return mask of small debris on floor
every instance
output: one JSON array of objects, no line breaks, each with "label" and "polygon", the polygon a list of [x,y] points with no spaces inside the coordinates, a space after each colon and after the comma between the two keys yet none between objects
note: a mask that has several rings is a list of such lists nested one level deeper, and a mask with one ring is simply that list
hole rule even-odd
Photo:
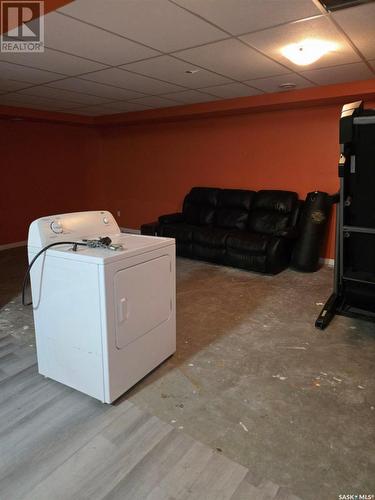
[{"label": "small debris on floor", "polygon": [[282,381],[286,380],[288,378],[279,374],[275,374],[277,375],[272,375],[272,378],[276,378]]},{"label": "small debris on floor", "polygon": [[23,325],[23,330],[28,330],[29,328],[29,326],[25,325],[24,327]]},{"label": "small debris on floor", "polygon": [[193,363],[189,363],[188,365],[189,367],[193,367],[195,365]]},{"label": "small debris on floor", "polygon": [[179,408],[184,408],[184,404],[182,403],[178,404],[175,406]]},{"label": "small debris on floor", "polygon": [[363,390],[366,388],[364,386],[360,385],[358,385],[358,388]]},{"label": "small debris on floor", "polygon": [[184,428],[184,426],[178,426],[179,431],[180,430],[183,430]]},{"label": "small debris on floor", "polygon": [[175,419],[172,419],[171,422],[173,424],[177,422]]},{"label": "small debris on floor", "polygon": [[240,420],[239,424],[243,429],[245,432],[248,432],[248,429],[245,424],[243,424]]},{"label": "small debris on floor", "polygon": [[167,394],[163,393],[161,393],[161,398],[165,399],[169,397]]},{"label": "small debris on floor", "polygon": [[320,372],[321,375],[325,376],[329,375],[325,372]]},{"label": "small debris on floor", "polygon": [[334,376],[333,378],[332,376],[333,380],[335,380],[337,382],[341,383],[342,381],[343,380],[339,378]]},{"label": "small debris on floor", "polygon": [[316,305],[318,306],[322,306],[325,304],[322,302],[316,302]]},{"label": "small debris on floor", "polygon": [[221,453],[223,450],[221,448],[217,447],[216,446],[216,450]]}]

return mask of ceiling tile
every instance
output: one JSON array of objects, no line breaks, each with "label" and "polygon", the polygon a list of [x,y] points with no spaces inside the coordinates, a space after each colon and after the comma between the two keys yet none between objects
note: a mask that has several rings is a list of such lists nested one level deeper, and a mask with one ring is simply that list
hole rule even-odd
[{"label": "ceiling tile", "polygon": [[[125,65],[124,68],[145,75],[163,80],[190,88],[195,88],[230,82],[229,79],[206,70],[198,68],[195,66],[170,56],[166,55],[147,60]],[[185,72],[190,70],[198,72],[190,73]]]},{"label": "ceiling tile", "polygon": [[131,112],[138,111],[143,111],[151,109],[150,107],[135,103],[118,102],[105,105],[97,106],[84,107],[74,110],[75,113],[80,114],[84,114],[90,116],[110,115],[111,114]]},{"label": "ceiling tile", "polygon": [[135,74],[121,69],[113,68],[89,74],[81,78],[105,84],[113,85],[121,88],[125,88],[145,93],[155,94],[160,94],[181,89],[178,86],[160,81],[144,76]]},{"label": "ceiling tile", "polygon": [[14,91],[21,89],[27,88],[29,85],[28,83],[16,81],[14,80],[0,79],[0,93],[4,93]]},{"label": "ceiling tile", "polygon": [[50,99],[58,101],[69,101],[75,103],[79,103],[83,106],[84,105],[92,105],[106,103],[111,102],[111,99],[96,96],[79,93],[46,86],[33,86],[35,87],[28,88],[19,92],[19,94],[24,95],[44,97]]},{"label": "ceiling tile", "polygon": [[56,12],[45,15],[45,44],[48,47],[84,57],[110,65],[119,65],[134,61],[143,59],[157,55],[159,52],[128,40],[122,37],[108,32]]},{"label": "ceiling tile", "polygon": [[73,113],[78,115],[91,116],[96,116],[112,114],[114,112],[111,110],[106,110],[100,107],[96,108],[97,107],[89,107],[85,108],[82,108],[74,109]]},{"label": "ceiling tile", "polygon": [[207,102],[217,100],[217,97],[194,90],[188,90],[180,92],[167,94],[162,97],[167,97],[181,103],[188,104]]},{"label": "ceiling tile", "polygon": [[132,99],[132,103],[138,104],[142,104],[150,107],[157,108],[169,107],[178,105],[178,103],[164,97],[154,96],[149,96],[141,98],[133,100]]},{"label": "ceiling tile", "polygon": [[0,58],[1,60],[40,69],[54,72],[66,75],[76,75],[105,68],[103,64],[93,62],[74,56],[65,54],[49,49],[45,49],[44,53],[1,53]]},{"label": "ceiling tile", "polygon": [[22,104],[14,101],[10,101],[5,103],[0,102],[0,105],[7,106],[9,106],[17,108],[25,108],[32,109],[38,111],[60,112],[70,112],[74,113],[74,111],[67,110],[56,105],[38,104],[32,104],[28,103]]},{"label": "ceiling tile", "polygon": [[222,28],[235,35],[251,32],[291,21],[313,16],[321,13],[311,0],[290,0],[286,1],[274,0],[174,0],[174,2],[198,14]]},{"label": "ceiling tile", "polygon": [[49,87],[64,89],[96,96],[103,97],[113,100],[114,99],[129,99],[142,96],[144,94],[131,90],[123,89],[90,81],[77,78],[68,78],[48,84]]},{"label": "ceiling tile", "polygon": [[375,55],[375,3],[370,3],[368,4],[338,11],[332,14],[333,18],[337,21],[365,57],[374,59]]},{"label": "ceiling tile", "polygon": [[118,112],[124,112],[141,111],[149,109],[151,106],[146,105],[136,101],[132,102],[124,102],[120,101],[118,102],[112,103],[105,106],[106,108],[111,109]]},{"label": "ceiling tile", "polygon": [[23,107],[47,108],[77,107],[77,103],[72,103],[67,101],[58,103],[54,100],[38,97],[23,95],[14,93],[0,96],[0,104],[20,106]]},{"label": "ceiling tile", "polygon": [[305,76],[319,85],[325,85],[337,83],[368,79],[374,78],[374,75],[364,63],[355,63],[352,64],[320,69],[305,71],[301,72],[301,75]]},{"label": "ceiling tile", "polygon": [[[40,70],[15,64],[0,61],[0,73],[2,78],[6,79],[22,81],[30,83],[44,83],[50,81],[56,80],[62,78],[62,75],[55,73]],[[0,58],[1,56],[4,54],[0,54]]]},{"label": "ceiling tile", "polygon": [[175,55],[182,59],[237,80],[246,80],[251,78],[262,77],[281,74],[289,71],[286,68],[270,60],[239,41],[234,39],[226,40],[195,48],[176,53]]},{"label": "ceiling tile", "polygon": [[280,85],[286,83],[291,83],[297,85],[292,89],[304,88],[313,86],[313,84],[304,78],[293,73],[289,74],[261,79],[247,81],[246,83],[265,92],[278,92],[288,90],[280,88]]},{"label": "ceiling tile", "polygon": [[202,90],[221,98],[225,99],[226,98],[231,98],[249,96],[260,94],[263,93],[256,89],[250,87],[242,83],[232,83],[230,84],[222,85],[211,87],[207,87]]},{"label": "ceiling tile", "polygon": [[317,68],[355,62],[360,60],[358,56],[332,23],[324,16],[312,19],[270,29],[248,35],[242,36],[241,39],[276,60],[288,66],[292,69],[296,69],[300,70],[303,67],[294,64],[281,54],[281,49],[288,44],[295,43],[307,38],[320,39],[337,43],[338,47],[336,51],[328,53],[316,62],[310,65],[309,68]]},{"label": "ceiling tile", "polygon": [[225,38],[226,34],[203,20],[172,3],[166,0],[144,0],[140,1],[128,0],[105,0],[77,0],[60,9],[61,12],[137,41],[156,49],[168,52],[185,48]]}]

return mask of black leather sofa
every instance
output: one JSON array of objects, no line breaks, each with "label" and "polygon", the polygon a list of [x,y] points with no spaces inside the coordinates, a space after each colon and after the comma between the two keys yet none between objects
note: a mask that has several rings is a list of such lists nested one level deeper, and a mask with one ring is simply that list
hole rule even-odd
[{"label": "black leather sofa", "polygon": [[[152,229],[153,233],[162,236],[176,238],[176,255],[223,264],[269,274],[276,274],[288,267],[294,242],[297,235],[297,226],[301,205],[296,192],[276,190],[262,190],[257,192],[248,190],[195,187],[185,196],[182,212],[160,216],[158,222]],[[150,225],[144,225],[141,230],[142,234],[150,234]]]}]

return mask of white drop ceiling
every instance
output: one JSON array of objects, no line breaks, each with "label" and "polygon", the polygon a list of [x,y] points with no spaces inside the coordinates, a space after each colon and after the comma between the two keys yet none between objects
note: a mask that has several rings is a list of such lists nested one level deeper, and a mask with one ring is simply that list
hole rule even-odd
[{"label": "white drop ceiling", "polygon": [[[375,2],[327,14],[315,0],[76,0],[45,16],[45,52],[41,54],[18,54],[0,53],[0,104],[93,116],[107,115],[263,94],[282,91],[281,84],[289,83],[301,88],[375,78]],[[309,66],[295,66],[279,52],[282,47],[309,37],[325,39],[337,43],[337,49]]]}]

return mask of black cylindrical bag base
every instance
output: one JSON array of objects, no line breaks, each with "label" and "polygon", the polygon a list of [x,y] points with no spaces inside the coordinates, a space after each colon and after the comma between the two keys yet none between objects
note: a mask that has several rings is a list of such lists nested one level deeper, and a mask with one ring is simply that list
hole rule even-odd
[{"label": "black cylindrical bag base", "polygon": [[291,261],[291,267],[299,271],[306,272],[315,272],[320,268],[319,264],[320,254],[325,235],[327,225],[332,204],[332,200],[328,193],[316,191],[307,194],[300,220],[299,227],[300,235],[293,250]]}]

